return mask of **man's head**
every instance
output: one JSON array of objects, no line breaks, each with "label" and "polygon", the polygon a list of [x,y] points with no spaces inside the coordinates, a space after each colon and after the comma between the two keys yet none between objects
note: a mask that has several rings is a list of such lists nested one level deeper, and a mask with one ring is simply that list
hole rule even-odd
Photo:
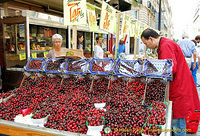
[{"label": "man's head", "polygon": [[96,40],[97,44],[101,44],[102,42],[102,38],[100,37],[96,37]]},{"label": "man's head", "polygon": [[182,39],[188,39],[189,37],[187,33],[183,33],[182,35]]},{"label": "man's head", "polygon": [[152,49],[156,49],[158,47],[158,43],[160,35],[155,31],[152,29],[146,28],[148,29],[145,29],[142,33],[141,38],[143,42],[147,47],[148,48]]},{"label": "man's head", "polygon": [[195,41],[198,43],[200,43],[200,35],[198,35],[195,37]]},{"label": "man's head", "polygon": [[124,41],[124,39],[122,37],[120,40],[120,44],[123,45]]}]

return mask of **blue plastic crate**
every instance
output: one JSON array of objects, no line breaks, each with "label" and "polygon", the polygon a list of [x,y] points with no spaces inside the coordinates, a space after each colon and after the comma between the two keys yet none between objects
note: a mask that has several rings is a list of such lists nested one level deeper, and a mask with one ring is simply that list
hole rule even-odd
[{"label": "blue plastic crate", "polygon": [[[86,73],[88,69],[89,65],[89,61],[87,59],[73,60],[70,58],[68,58],[66,65],[65,70],[64,72],[68,74],[73,74],[82,75]],[[71,64],[73,68],[73,69],[72,71],[69,67]]]},{"label": "blue plastic crate", "polygon": [[[91,62],[89,72],[92,74],[102,75],[106,75],[111,74],[113,70],[114,62],[112,59],[92,59]],[[100,69],[102,70],[95,71],[94,72],[93,67],[95,67],[95,66],[99,68]]]},{"label": "blue plastic crate", "polygon": [[[58,58],[54,58],[52,59],[48,59],[46,63],[45,70],[46,73],[61,73],[64,68],[65,64],[65,59]],[[52,61],[53,63],[52,64],[52,68],[55,68],[52,70],[48,68],[50,67],[48,67]]]},{"label": "blue plastic crate", "polygon": [[[30,58],[25,68],[25,71],[34,72],[41,72],[45,63],[45,59],[43,58]],[[41,61],[41,66],[40,64],[39,68],[34,68],[36,69],[32,68],[29,68],[30,64],[32,61]]]},{"label": "blue plastic crate", "polygon": [[132,77],[139,77],[141,72],[142,65],[137,61],[139,60],[123,60],[119,59],[116,64],[115,70],[115,74],[119,75],[117,76]]}]

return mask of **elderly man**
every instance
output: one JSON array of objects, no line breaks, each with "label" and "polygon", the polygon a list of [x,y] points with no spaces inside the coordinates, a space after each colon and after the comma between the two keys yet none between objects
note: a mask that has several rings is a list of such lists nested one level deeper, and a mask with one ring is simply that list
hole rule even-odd
[{"label": "elderly man", "polygon": [[142,33],[141,38],[146,47],[152,49],[157,49],[158,51],[158,59],[172,59],[173,63],[173,71],[172,69],[173,77],[173,81],[170,82],[169,95],[169,100],[172,101],[172,110],[173,116],[172,125],[173,129],[180,129],[183,131],[179,132],[175,132],[175,136],[186,136],[186,132],[185,131],[186,127],[185,118],[186,117],[194,113],[194,111],[199,109],[200,107],[199,97],[195,85],[192,75],[187,65],[186,61],[179,45],[173,41],[164,37],[160,37],[160,36],[157,32],[152,29],[145,29]]},{"label": "elderly man", "polygon": [[182,36],[182,40],[178,41],[178,43],[177,43],[180,47],[183,53],[187,63],[189,67],[190,68],[191,68],[192,56],[192,54],[194,59],[193,63],[194,62],[192,66],[193,71],[196,67],[196,56],[197,56],[196,52],[195,45],[192,41],[188,39],[188,36],[185,32]]}]

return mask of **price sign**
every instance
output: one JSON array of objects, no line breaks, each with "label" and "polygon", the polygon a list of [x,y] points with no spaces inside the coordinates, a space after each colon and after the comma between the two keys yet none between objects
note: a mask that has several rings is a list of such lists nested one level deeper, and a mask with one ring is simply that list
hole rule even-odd
[{"label": "price sign", "polygon": [[25,53],[21,53],[20,55],[19,53],[19,58],[20,62],[21,60],[25,60],[26,58],[26,54]]}]

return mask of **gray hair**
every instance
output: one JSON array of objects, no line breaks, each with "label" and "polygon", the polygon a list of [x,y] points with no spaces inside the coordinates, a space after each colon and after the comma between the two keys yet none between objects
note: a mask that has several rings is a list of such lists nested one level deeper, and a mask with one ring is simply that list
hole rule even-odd
[{"label": "gray hair", "polygon": [[54,42],[54,40],[58,38],[62,40],[61,41],[63,40],[62,36],[59,34],[54,34],[52,37],[52,42]]}]

